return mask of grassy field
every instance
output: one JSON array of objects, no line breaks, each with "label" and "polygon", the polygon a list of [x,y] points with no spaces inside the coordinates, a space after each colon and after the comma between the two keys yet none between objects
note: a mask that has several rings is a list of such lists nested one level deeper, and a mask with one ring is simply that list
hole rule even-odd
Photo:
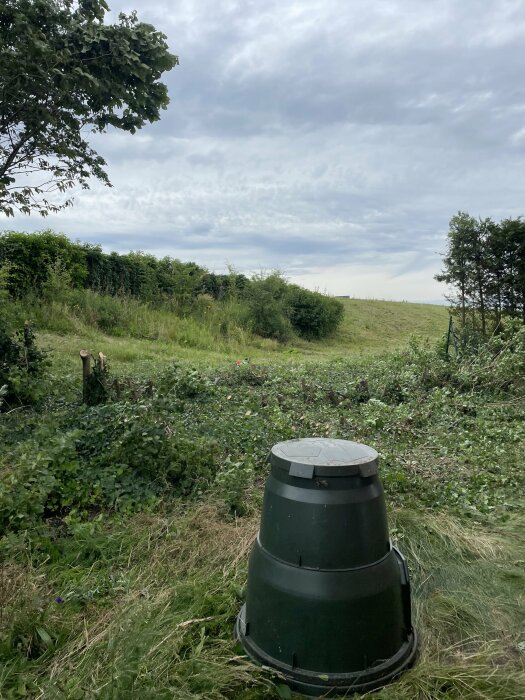
[{"label": "grassy field", "polygon": [[[124,372],[131,367],[133,372],[144,371],[149,367],[167,364],[177,359],[198,364],[218,364],[246,357],[254,361],[285,362],[348,356],[358,359],[398,348],[405,344],[411,335],[434,342],[445,335],[448,325],[449,310],[443,306],[372,300],[344,299],[345,315],[341,327],[333,337],[324,341],[310,342],[298,339],[284,346],[270,339],[259,338],[246,334],[225,338],[217,335],[215,321],[196,323],[194,319],[181,319],[163,312],[150,312],[142,319],[143,307],[137,305],[135,311],[138,317],[133,322],[133,326],[154,337],[120,336],[111,335],[85,323],[79,323],[70,328],[63,308],[55,312],[54,323],[48,318],[41,318],[41,326],[48,326],[40,334],[41,344],[53,350],[55,360],[71,371],[79,368],[78,351],[84,347],[94,353],[102,351],[108,355],[115,370]],[[51,332],[48,327],[62,329],[68,332]]]},{"label": "grassy field", "polygon": [[[525,435],[525,333],[498,338],[463,360],[447,360],[425,342],[405,344],[412,333],[431,340],[442,336],[449,321],[444,307],[346,300],[347,317],[339,335],[325,344],[299,342],[287,347],[263,341],[228,348],[192,347],[169,340],[115,337],[82,325],[77,334],[41,333],[40,340],[54,349],[49,399],[39,410],[0,415],[0,513],[5,533],[0,542],[0,698],[215,700],[277,700],[292,697],[279,679],[249,661],[232,638],[233,623],[242,603],[248,554],[258,526],[268,450],[277,440],[316,435],[358,440],[377,448],[389,511],[391,535],[407,558],[412,576],[415,622],[422,642],[417,666],[374,696],[381,700],[521,700],[525,695],[525,522],[523,518]],[[80,405],[80,347],[106,352],[117,375],[131,377],[122,400],[91,408]]]},{"label": "grassy field", "polygon": [[405,344],[409,336],[414,335],[435,340],[444,335],[447,329],[449,314],[448,308],[444,306],[403,302],[394,302],[374,300],[342,299],[345,306],[345,314],[343,323],[337,335],[333,340],[323,343],[324,351],[341,346],[356,354],[367,354],[387,351]]},{"label": "grassy field", "polygon": [[[13,660],[0,670],[1,697],[74,698],[153,698],[185,700],[286,698],[279,681],[246,659],[232,639],[233,620],[241,604],[248,553],[258,526],[258,515],[228,521],[214,504],[193,505],[140,515],[109,524],[93,524],[76,533],[48,563],[38,551],[24,564],[14,564],[3,572],[11,580],[4,603],[10,616],[17,609],[17,636],[34,637],[33,659],[18,667]],[[464,523],[456,517],[399,509],[390,512],[391,528],[409,562],[412,575],[416,626],[421,639],[419,663],[397,682],[375,695],[383,700],[485,699],[522,700],[525,683],[522,667],[523,631],[523,521],[513,520],[496,528]],[[46,612],[35,617],[35,598]],[[59,594],[65,603],[54,602]]]}]

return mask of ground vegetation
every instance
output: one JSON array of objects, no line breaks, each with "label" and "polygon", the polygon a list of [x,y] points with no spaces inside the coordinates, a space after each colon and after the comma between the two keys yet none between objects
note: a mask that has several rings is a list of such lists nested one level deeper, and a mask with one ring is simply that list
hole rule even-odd
[{"label": "ground vegetation", "polygon": [[38,407],[0,417],[0,439],[5,446],[0,457],[1,578],[0,583],[0,693],[4,698],[141,697],[225,700],[293,697],[281,680],[249,662],[232,639],[233,622],[242,602],[248,551],[256,532],[269,448],[277,440],[316,435],[358,440],[378,449],[393,535],[408,558],[413,580],[416,624],[422,638],[419,664],[377,696],[384,700],[519,699],[525,694],[523,622],[524,618],[523,457],[525,450],[525,331],[518,323],[461,356],[445,356],[443,341],[437,345],[414,340],[394,353],[365,358],[329,356],[321,361],[235,359],[199,363],[109,363],[118,382],[105,404],[82,405],[80,376],[66,373],[65,349],[56,346],[48,399]]},{"label": "ground vegetation", "polygon": [[332,336],[343,321],[344,307],[339,300],[289,283],[279,272],[256,275],[250,279],[233,271],[224,275],[216,275],[193,263],[167,257],[161,259],[139,252],[105,254],[99,246],[74,242],[65,236],[46,230],[36,234],[5,232],[0,235],[0,285],[10,299],[20,301],[31,308],[53,305],[62,307],[70,317],[86,320],[95,315],[95,322],[104,330],[114,334],[128,311],[147,307],[181,319],[191,319],[198,324],[211,318],[218,323],[221,336],[252,334],[284,342],[298,336],[308,339],[320,339]]}]

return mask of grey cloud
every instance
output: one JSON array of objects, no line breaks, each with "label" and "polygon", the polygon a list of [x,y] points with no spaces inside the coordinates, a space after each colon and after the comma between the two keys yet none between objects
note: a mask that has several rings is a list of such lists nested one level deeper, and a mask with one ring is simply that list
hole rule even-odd
[{"label": "grey cloud", "polygon": [[[428,299],[435,299],[439,291],[430,280],[440,265],[448,219],[459,209],[497,218],[520,214],[524,195],[525,103],[524,72],[525,6],[518,1],[430,0],[397,0],[369,1],[304,0],[300,3],[191,0],[179,4],[158,0],[134,2],[140,17],[164,31],[182,63],[167,76],[172,102],[160,120],[134,136],[112,133],[96,137],[95,146],[107,159],[113,190],[95,185],[92,191],[77,193],[75,207],[45,222],[58,229],[117,250],[139,249],[191,259],[219,270],[228,260],[244,270],[281,266],[328,289],[343,264],[388,271],[389,278],[410,279],[420,270],[428,270]],[[18,228],[39,228],[42,221],[19,217]],[[113,10],[126,9],[121,1],[113,0]]]},{"label": "grey cloud", "polygon": [[[328,24],[333,4],[329,4],[317,28],[310,28],[306,35],[287,42],[285,32],[277,32],[282,41],[274,49],[277,59],[254,48],[260,64],[242,54],[244,42],[258,43],[243,26],[250,27],[250,5],[239,6],[237,22],[229,25],[218,22],[214,31],[208,32],[204,43],[188,42],[188,60],[169,76],[175,103],[181,98],[180,109],[174,108],[173,120],[185,133],[250,134],[301,128],[315,129],[319,125],[346,122],[366,124],[431,123],[439,120],[462,121],[467,115],[456,111],[488,88],[492,89],[494,105],[521,97],[513,86],[519,86],[525,59],[521,58],[521,36],[513,36],[505,43],[488,46],[475,38],[487,33],[487,25],[503,21],[486,3],[487,13],[474,11],[474,3],[452,4],[454,13],[468,22],[471,44],[465,41],[464,32],[458,32],[456,16],[449,17],[452,26],[437,22],[409,23],[398,16],[401,30],[407,24],[407,31],[374,38],[374,18],[378,21],[379,13],[371,13],[366,42],[359,33],[366,24],[366,13],[358,12],[357,30],[352,31],[352,20],[356,12],[356,2],[337,7],[338,22],[334,28]],[[433,17],[428,6],[411,5],[420,15]],[[431,94],[439,97],[430,110],[420,108]],[[237,52],[241,56],[228,70],[227,57]],[[476,20],[486,15],[486,23],[476,27]],[[269,42],[264,33],[258,40],[262,46]],[[433,33],[436,23],[441,32]],[[167,129],[167,121],[158,126]]]}]

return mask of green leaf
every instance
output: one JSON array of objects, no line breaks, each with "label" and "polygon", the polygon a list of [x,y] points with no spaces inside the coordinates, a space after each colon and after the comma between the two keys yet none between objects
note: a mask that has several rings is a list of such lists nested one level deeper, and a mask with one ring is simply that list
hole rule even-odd
[{"label": "green leaf", "polygon": [[[166,39],[162,33],[136,22],[135,15],[121,16],[118,23],[104,23],[107,7],[103,0],[86,0],[76,9],[76,3],[45,0],[17,2],[7,2],[9,21],[0,23],[0,74],[10,77],[8,94],[4,93],[4,101],[18,106],[4,114],[0,127],[0,172],[6,171],[0,181],[0,213],[12,217],[16,210],[26,213],[37,212],[44,216],[69,206],[70,201],[53,204],[34,186],[7,188],[11,175],[17,181],[27,173],[39,171],[43,179],[53,180],[53,189],[61,192],[75,184],[87,189],[91,176],[109,185],[107,174],[101,169],[103,162],[79,134],[84,127],[104,128],[109,125],[131,132],[159,119],[166,102],[167,87],[158,81],[164,72],[176,66],[176,57],[169,52]],[[130,26],[135,25],[136,39],[130,49]],[[130,114],[123,121],[120,111],[124,107]],[[24,8],[20,13],[12,10],[18,5]],[[56,166],[55,158],[60,161],[60,171]],[[45,31],[41,18],[45,16]]]},{"label": "green leaf", "polygon": [[276,687],[277,693],[279,697],[283,700],[291,700],[292,696],[292,693],[290,689],[287,685],[282,684],[278,684]]},{"label": "green leaf", "polygon": [[42,642],[46,648],[52,648],[54,645],[52,638],[46,630],[42,627],[37,626],[35,629]]}]

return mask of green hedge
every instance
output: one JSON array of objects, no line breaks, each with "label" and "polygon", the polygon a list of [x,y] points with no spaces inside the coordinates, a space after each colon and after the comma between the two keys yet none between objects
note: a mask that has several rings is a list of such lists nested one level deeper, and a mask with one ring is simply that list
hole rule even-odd
[{"label": "green hedge", "polygon": [[102,298],[97,306],[101,316],[99,324],[102,330],[110,333],[120,319],[110,297],[127,297],[149,304],[162,305],[180,315],[199,315],[199,297],[206,295],[219,302],[234,302],[242,308],[239,319],[244,326],[258,335],[286,342],[295,334],[307,339],[320,339],[334,332],[342,319],[344,310],[341,302],[322,294],[289,284],[279,273],[255,276],[250,280],[242,274],[216,275],[191,262],[185,263],[169,257],[159,258],[139,252],[131,252],[125,255],[103,252],[100,246],[71,241],[64,235],[47,230],[32,234],[10,231],[0,234],[0,261],[1,283],[12,299],[29,299],[32,304],[59,302],[74,306],[86,301],[79,290],[89,290]]}]

